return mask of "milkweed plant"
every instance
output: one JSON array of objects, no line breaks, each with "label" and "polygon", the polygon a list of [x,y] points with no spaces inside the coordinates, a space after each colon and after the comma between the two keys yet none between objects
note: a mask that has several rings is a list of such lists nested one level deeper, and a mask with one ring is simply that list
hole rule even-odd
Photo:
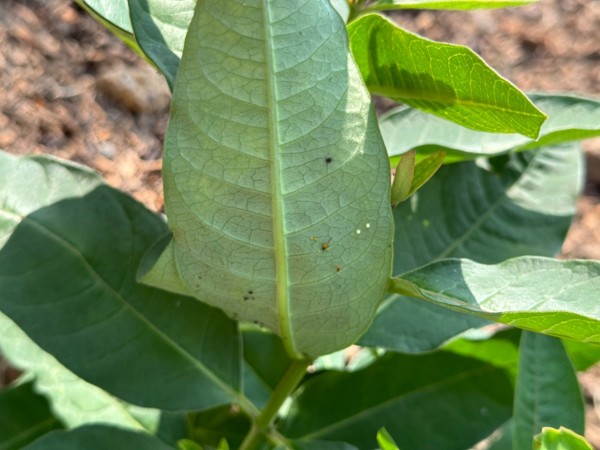
[{"label": "milkweed plant", "polygon": [[[0,448],[46,450],[350,449],[461,450],[592,449],[584,439],[584,404],[575,373],[600,360],[600,262],[555,259],[575,212],[575,201],[583,182],[581,139],[600,135],[600,102],[579,96],[521,92],[467,47],[432,41],[402,29],[384,15],[385,11],[416,9],[469,9],[520,6],[531,0],[201,0],[77,0],[82,6],[163,74],[172,92],[171,114],[164,145],[163,166],[165,217],[155,214],[126,194],[109,187],[91,169],[47,156],[16,157],[0,151],[0,341],[1,352],[24,375],[0,392]],[[378,118],[370,95],[387,97],[401,105]]]}]

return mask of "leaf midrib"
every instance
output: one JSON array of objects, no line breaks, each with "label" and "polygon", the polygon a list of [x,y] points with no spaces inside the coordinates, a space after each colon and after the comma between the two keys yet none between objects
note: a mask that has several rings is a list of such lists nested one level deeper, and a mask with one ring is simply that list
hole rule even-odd
[{"label": "leaf midrib", "polygon": [[30,440],[28,439],[37,435],[38,435],[39,431],[51,428],[55,424],[60,425],[59,421],[53,417],[49,417],[40,422],[39,422],[20,433],[5,441],[0,444],[0,450],[5,450],[10,449],[14,445],[25,440],[26,442]]},{"label": "leaf midrib", "polygon": [[23,223],[30,223],[42,233],[62,247],[75,258],[80,260],[82,265],[92,278],[97,283],[104,287],[116,300],[123,304],[125,309],[130,311],[130,313],[147,327],[147,329],[157,336],[177,353],[190,362],[212,382],[215,384],[233,399],[239,398],[240,394],[220,379],[200,361],[194,358],[191,354],[181,347],[160,329],[138,311],[118,292],[91,266],[81,252],[69,242],[59,235],[50,230],[40,223],[28,216]]},{"label": "leaf midrib", "polygon": [[286,238],[284,223],[285,214],[283,200],[282,172],[278,152],[280,145],[280,139],[278,123],[278,109],[275,86],[276,82],[274,76],[275,72],[274,67],[271,27],[271,20],[268,2],[263,2],[263,13],[266,91],[268,110],[268,120],[267,129],[269,136],[269,147],[271,163],[271,182],[273,234],[275,269],[276,308],[280,335],[288,352],[292,356],[300,357],[299,353],[294,342],[290,313],[289,294],[289,281]]},{"label": "leaf midrib", "polygon": [[346,417],[328,426],[326,426],[312,433],[301,436],[304,439],[314,439],[334,432],[338,429],[360,420],[364,417],[377,413],[379,409],[386,409],[390,405],[399,401],[405,400],[409,397],[420,394],[426,393],[434,389],[443,387],[466,378],[487,372],[498,368],[486,365],[483,365],[473,370],[460,373],[452,377],[441,380],[425,386],[404,392],[385,401],[364,409],[357,413]]}]

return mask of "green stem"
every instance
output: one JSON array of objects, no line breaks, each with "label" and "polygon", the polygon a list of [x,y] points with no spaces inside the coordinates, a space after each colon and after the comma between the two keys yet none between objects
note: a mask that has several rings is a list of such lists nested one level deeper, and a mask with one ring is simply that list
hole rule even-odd
[{"label": "green stem", "polygon": [[306,368],[310,365],[311,360],[295,360],[290,366],[271,395],[267,403],[262,411],[255,420],[250,431],[241,445],[239,450],[254,450],[265,438],[274,443],[282,444],[287,447],[285,438],[271,429],[272,424],[284,402],[294,390],[303,378],[306,372]]}]

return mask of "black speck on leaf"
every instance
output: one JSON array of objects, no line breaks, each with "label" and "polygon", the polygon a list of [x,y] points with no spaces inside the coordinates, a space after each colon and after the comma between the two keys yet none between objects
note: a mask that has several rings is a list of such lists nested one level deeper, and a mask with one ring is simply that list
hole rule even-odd
[{"label": "black speck on leaf", "polygon": [[333,158],[331,157],[327,157],[326,156],[325,161],[326,164],[330,164],[333,160]]}]

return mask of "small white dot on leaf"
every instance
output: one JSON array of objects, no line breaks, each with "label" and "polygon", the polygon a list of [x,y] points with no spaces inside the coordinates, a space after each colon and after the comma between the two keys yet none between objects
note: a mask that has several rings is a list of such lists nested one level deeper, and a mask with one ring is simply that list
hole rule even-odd
[{"label": "small white dot on leaf", "polygon": [[357,235],[361,233],[361,230],[359,229],[357,229],[356,232]]}]

